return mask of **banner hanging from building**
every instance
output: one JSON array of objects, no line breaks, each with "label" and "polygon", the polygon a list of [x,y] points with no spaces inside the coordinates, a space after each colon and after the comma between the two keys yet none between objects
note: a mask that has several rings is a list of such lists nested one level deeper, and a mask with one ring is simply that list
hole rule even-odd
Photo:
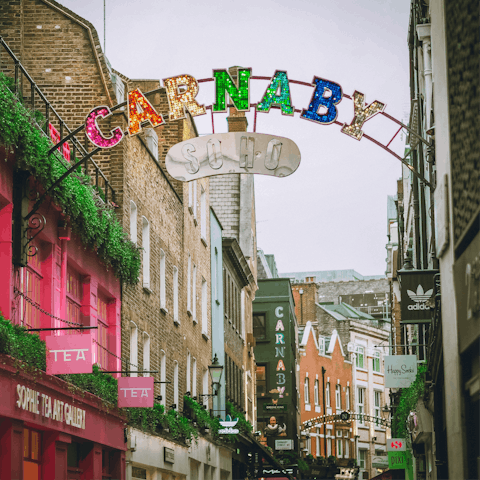
[{"label": "banner hanging from building", "polygon": [[67,335],[55,336],[51,335],[46,337],[46,346],[47,350],[46,363],[46,371],[48,375],[92,373],[93,357],[93,353],[92,336],[88,334],[78,334],[76,335]]},{"label": "banner hanging from building", "polygon": [[434,275],[439,272],[436,270],[399,270],[398,273],[400,279],[401,293],[401,324],[429,323],[432,317],[434,304],[433,300],[434,292]]},{"label": "banner hanging from building", "polygon": [[417,359],[416,355],[388,355],[384,357],[385,367],[385,387],[390,388],[408,388],[415,380],[417,373]]},{"label": "banner hanging from building", "polygon": [[154,377],[120,377],[118,380],[118,407],[122,408],[125,407],[134,407],[153,408],[154,402]]}]

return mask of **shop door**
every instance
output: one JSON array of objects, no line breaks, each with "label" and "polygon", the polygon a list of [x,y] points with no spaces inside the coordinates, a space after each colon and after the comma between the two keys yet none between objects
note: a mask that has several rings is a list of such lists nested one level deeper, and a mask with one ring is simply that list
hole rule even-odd
[{"label": "shop door", "polygon": [[24,480],[41,480],[41,432],[36,431],[28,428],[24,428],[24,463],[23,461]]}]

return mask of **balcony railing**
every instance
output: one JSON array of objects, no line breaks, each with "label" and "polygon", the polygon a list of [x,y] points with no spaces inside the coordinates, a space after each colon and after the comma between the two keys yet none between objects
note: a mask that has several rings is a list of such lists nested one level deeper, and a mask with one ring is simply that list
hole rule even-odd
[{"label": "balcony railing", "polygon": [[63,140],[67,139],[58,150],[57,157],[63,164],[66,170],[72,166],[68,162],[76,163],[85,158],[83,166],[86,175],[90,175],[93,185],[104,201],[115,206],[115,191],[100,168],[94,160],[88,156],[88,151],[75,135],[82,130],[83,124],[72,132],[31,77],[2,37],[0,37],[0,70],[10,81],[9,88],[31,112],[39,130],[51,139],[54,145]]}]

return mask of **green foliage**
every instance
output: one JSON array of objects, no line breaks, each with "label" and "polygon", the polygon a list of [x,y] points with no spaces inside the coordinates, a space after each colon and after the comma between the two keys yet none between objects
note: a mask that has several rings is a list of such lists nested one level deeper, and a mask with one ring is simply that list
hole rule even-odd
[{"label": "green foliage", "polygon": [[192,440],[198,439],[198,432],[187,418],[181,415],[176,410],[169,410],[166,414],[163,405],[155,404],[153,408],[127,408],[129,423],[145,430],[149,430],[153,432],[159,432],[164,431],[171,434],[174,439],[183,439],[185,443],[190,444]]},{"label": "green foliage", "polygon": [[253,431],[253,427],[251,423],[246,420],[245,416],[242,411],[237,410],[235,406],[230,402],[226,401],[226,413],[230,415],[233,419],[238,418],[238,422],[236,426],[239,430],[245,432],[250,433]]},{"label": "green foliage", "polygon": [[393,421],[393,430],[396,438],[407,438],[407,430],[406,421],[410,411],[414,410],[419,399],[423,394],[424,390],[425,376],[427,369],[427,364],[423,363],[418,366],[417,375],[415,381],[407,388],[401,390],[399,403],[395,411],[395,415]]},{"label": "green foliage", "polygon": [[46,370],[46,347],[44,342],[35,334],[28,333],[25,327],[14,325],[0,314],[0,352],[18,359],[24,362],[28,365],[35,367],[41,370]]},{"label": "green foliage", "polygon": [[[139,249],[129,239],[117,219],[113,209],[101,202],[98,194],[90,184],[90,177],[77,171],[75,174],[71,174],[52,190],[51,196],[63,209],[70,218],[73,231],[79,235],[83,244],[96,251],[100,259],[108,266],[112,267],[116,276],[133,285],[138,282],[141,259]],[[65,171],[65,165],[55,154],[47,155],[52,145],[49,139],[42,134],[35,125],[35,119],[28,110],[8,88],[9,80],[0,73],[0,141],[7,149],[14,148],[17,160],[17,167],[26,169],[46,187],[52,185]],[[39,114],[37,114],[38,120],[42,122]]]},{"label": "green foliage", "polygon": [[184,396],[184,414],[188,417],[190,417],[192,421],[196,423],[198,428],[202,430],[210,429],[210,433],[215,437],[219,436],[218,435],[218,431],[220,428],[219,418],[213,418],[208,411],[204,408],[205,407],[194,400],[194,399],[188,396]]},{"label": "green foliage", "polygon": [[117,405],[118,395],[117,379],[108,374],[102,373],[98,365],[93,365],[92,373],[82,374],[77,374],[59,375],[59,377],[83,390],[93,394],[114,405]]}]

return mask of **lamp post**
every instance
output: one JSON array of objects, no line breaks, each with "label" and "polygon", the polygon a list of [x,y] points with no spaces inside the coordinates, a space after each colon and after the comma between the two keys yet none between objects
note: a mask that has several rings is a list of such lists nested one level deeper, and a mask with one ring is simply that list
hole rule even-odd
[{"label": "lamp post", "polygon": [[219,365],[217,354],[215,354],[212,364],[208,366],[209,372],[212,382],[212,395],[214,396],[218,395],[218,390],[220,386],[221,377],[223,372],[223,365]]}]

